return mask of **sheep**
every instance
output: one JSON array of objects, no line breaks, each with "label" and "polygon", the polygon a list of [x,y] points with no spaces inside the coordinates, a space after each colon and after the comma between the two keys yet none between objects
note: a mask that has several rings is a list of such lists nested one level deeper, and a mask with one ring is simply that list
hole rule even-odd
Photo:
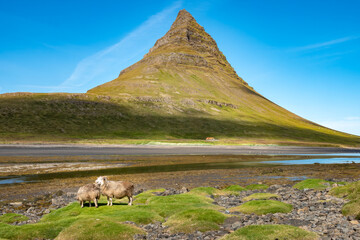
[{"label": "sheep", "polygon": [[99,185],[92,183],[90,183],[79,188],[78,192],[77,193],[77,198],[79,201],[82,209],[85,201],[89,201],[89,207],[91,207],[91,201],[94,201],[96,209],[98,206],[98,200],[100,197],[100,189]]},{"label": "sheep", "polygon": [[126,196],[128,197],[129,201],[128,205],[132,205],[133,198],[134,192],[134,187],[133,183],[126,181],[110,181],[104,176],[99,176],[95,182],[95,183],[100,185],[101,194],[107,196],[107,203],[108,207],[113,205],[112,198],[115,198],[120,199]]}]

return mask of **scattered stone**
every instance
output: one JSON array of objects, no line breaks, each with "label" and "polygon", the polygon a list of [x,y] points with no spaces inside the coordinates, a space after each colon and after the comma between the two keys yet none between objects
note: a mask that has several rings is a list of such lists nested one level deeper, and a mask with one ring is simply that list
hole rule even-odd
[{"label": "scattered stone", "polygon": [[185,193],[190,191],[186,188],[186,187],[182,187],[180,191],[180,193]]},{"label": "scattered stone", "polygon": [[19,207],[23,205],[23,203],[21,202],[13,202],[9,204],[14,207]]}]

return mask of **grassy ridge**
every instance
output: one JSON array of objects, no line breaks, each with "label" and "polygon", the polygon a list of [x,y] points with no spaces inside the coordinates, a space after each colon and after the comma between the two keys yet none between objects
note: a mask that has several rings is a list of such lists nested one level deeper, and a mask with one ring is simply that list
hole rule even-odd
[{"label": "grassy ridge", "polygon": [[222,115],[212,115],[209,109],[215,107],[208,104],[198,103],[203,107],[201,111],[194,108],[183,108],[170,114],[164,104],[149,101],[135,102],[118,98],[84,94],[2,94],[0,98],[0,141],[4,142],[19,141],[58,141],[62,142],[89,140],[135,140],[144,139],[161,140],[200,141],[209,136],[222,140],[222,143],[268,143],[287,144],[336,145],[359,146],[360,141],[359,137],[328,130],[324,128],[309,128],[306,124],[302,126],[276,124],[266,120],[234,118],[240,111],[227,107],[217,107]]}]

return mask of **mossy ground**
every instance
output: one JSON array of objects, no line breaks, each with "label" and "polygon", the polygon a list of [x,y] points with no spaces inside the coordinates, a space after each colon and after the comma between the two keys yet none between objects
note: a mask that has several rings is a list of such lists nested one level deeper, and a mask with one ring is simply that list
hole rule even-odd
[{"label": "mossy ground", "polygon": [[279,201],[273,200],[254,200],[245,203],[239,206],[231,208],[230,211],[233,212],[241,212],[246,214],[250,214],[254,213],[258,215],[262,215],[270,213],[286,213],[290,212],[293,208],[291,204],[287,204]]},{"label": "mossy ground", "polygon": [[115,240],[125,240],[132,239],[133,235],[138,234],[143,234],[146,232],[139,228],[132,225],[116,222],[111,219],[102,218],[92,219],[82,219],[77,221],[67,228],[60,232],[60,233],[56,238],[56,240],[78,239],[85,240],[100,239]]},{"label": "mossy ground", "polygon": [[215,188],[211,187],[199,187],[191,189],[191,191],[189,192],[206,196],[213,196],[230,195],[237,195],[242,191],[246,191],[246,189],[245,188],[238,185],[232,185],[220,190],[220,189]]},{"label": "mossy ground", "polygon": [[246,191],[247,190],[243,187],[238,185],[232,185],[227,187],[223,190],[227,191],[236,192]]},{"label": "mossy ground", "polygon": [[199,231],[203,232],[213,230],[218,230],[220,224],[222,224],[227,217],[223,214],[215,210],[209,209],[191,209],[189,210],[183,211],[175,214],[170,217],[165,223],[166,226],[169,226],[169,231],[174,233],[175,232],[179,232],[190,233],[195,231]]},{"label": "mossy ground", "polygon": [[0,216],[0,223],[5,223],[9,224],[17,222],[25,221],[28,220],[28,217],[25,216],[20,214],[12,213],[7,213],[5,214]]},{"label": "mossy ground", "polygon": [[297,227],[286,225],[253,225],[251,226],[243,227],[228,235],[224,236],[221,240],[275,240],[273,239],[282,240],[313,240],[320,239],[318,235],[312,232],[309,232]]},{"label": "mossy ground", "polygon": [[[168,218],[170,219],[167,223],[172,231],[197,231],[216,230],[226,217],[218,211],[222,208],[212,204],[212,199],[200,194],[190,193],[166,196],[156,196],[153,192],[160,192],[164,189],[157,189],[142,193],[134,202],[135,206],[129,206],[125,203],[114,202],[114,206],[110,207],[106,206],[106,198],[101,198],[99,202],[99,208],[85,206],[84,208],[80,208],[79,203],[74,202],[63,208],[53,211],[49,214],[45,215],[38,223],[19,226],[10,225],[5,223],[0,223],[0,238],[13,239],[31,239],[35,238],[44,239],[84,239],[129,239],[133,234],[140,233],[144,233],[143,230],[130,225],[122,224],[126,221],[130,221],[140,224],[146,224],[159,221],[163,222]],[[9,219],[12,217],[8,215],[2,219]],[[121,234],[125,238],[118,238]]]},{"label": "mossy ground", "polygon": [[[331,185],[335,183],[332,182],[323,180],[324,179],[306,179],[294,185],[293,187],[301,190],[306,189],[310,189],[321,190],[325,189]],[[327,183],[328,185],[325,184]]]},{"label": "mossy ground", "polygon": [[260,200],[265,200],[274,198],[278,198],[280,197],[276,194],[268,193],[256,193],[252,194],[244,198],[243,197],[243,201]]},{"label": "mossy ground", "polygon": [[244,188],[247,190],[263,190],[268,188],[269,186],[265,184],[252,184],[248,185]]},{"label": "mossy ground", "polygon": [[331,189],[330,194],[334,196],[348,199],[351,202],[346,203],[342,209],[342,213],[346,216],[352,216],[356,218],[356,219],[360,219],[360,181],[356,181],[358,182],[349,183],[344,186],[334,187],[336,188]]}]

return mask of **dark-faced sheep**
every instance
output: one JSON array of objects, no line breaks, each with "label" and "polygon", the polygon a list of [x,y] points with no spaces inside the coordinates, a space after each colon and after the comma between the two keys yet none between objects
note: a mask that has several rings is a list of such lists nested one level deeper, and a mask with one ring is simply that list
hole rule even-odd
[{"label": "dark-faced sheep", "polygon": [[134,191],[134,187],[133,183],[126,181],[110,181],[106,178],[108,177],[100,176],[95,182],[95,183],[100,185],[101,194],[107,196],[108,206],[112,206],[112,200],[113,198],[120,199],[124,197],[128,197],[129,201],[128,205],[132,205]]},{"label": "dark-faced sheep", "polygon": [[92,183],[91,183],[84,186],[80,187],[77,193],[77,198],[80,202],[82,209],[85,201],[89,201],[89,207],[91,207],[91,201],[94,201],[96,209],[98,206],[98,200],[100,197],[100,190],[99,185]]}]

